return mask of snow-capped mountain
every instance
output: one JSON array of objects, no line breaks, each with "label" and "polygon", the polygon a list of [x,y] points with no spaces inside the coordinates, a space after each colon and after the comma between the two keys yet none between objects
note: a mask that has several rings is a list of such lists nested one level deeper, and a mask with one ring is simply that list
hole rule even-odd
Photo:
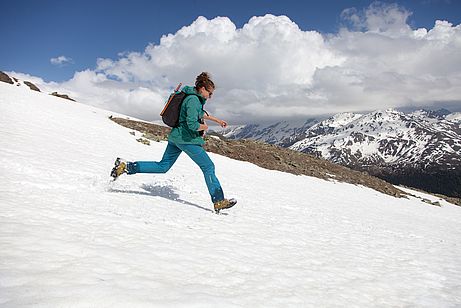
[{"label": "snow-capped mountain", "polygon": [[[336,115],[309,128],[306,132],[305,138],[293,144],[290,148],[307,153],[315,154],[336,163],[360,170],[365,170],[372,174],[393,182],[402,183],[453,196],[461,197],[459,184],[461,172],[461,122],[458,115],[452,114],[445,110],[433,111],[421,110],[408,114],[390,109],[383,111],[377,111],[367,114],[342,114]],[[417,182],[425,182],[423,186]]]},{"label": "snow-capped mountain", "polygon": [[251,124],[239,126],[223,130],[221,133],[225,137],[233,139],[249,139],[261,141],[272,144],[283,145],[292,142],[298,136],[303,134],[310,127],[319,121],[315,119],[310,119],[303,121],[297,121],[291,122],[287,121],[283,121],[273,124],[268,125],[258,124]]},{"label": "snow-capped mountain", "polygon": [[423,110],[407,114],[390,109],[383,111],[376,111],[365,115],[353,114],[340,114],[315,125],[306,131],[306,138],[293,144],[291,148],[303,152],[319,154],[325,158],[340,164],[351,166],[372,166],[389,164],[410,165],[426,168],[431,165],[438,165],[445,166],[449,169],[461,165],[461,128],[459,123],[454,120],[447,120],[439,113]]}]

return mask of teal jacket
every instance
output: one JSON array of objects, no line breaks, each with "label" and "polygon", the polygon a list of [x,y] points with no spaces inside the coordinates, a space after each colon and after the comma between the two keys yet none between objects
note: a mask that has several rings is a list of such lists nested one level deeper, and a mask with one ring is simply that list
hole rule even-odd
[{"label": "teal jacket", "polygon": [[188,95],[184,100],[181,106],[179,120],[179,126],[172,129],[168,138],[169,141],[178,144],[193,144],[202,145],[206,142],[204,140],[200,135],[198,129],[200,125],[199,119],[203,119],[204,113],[203,106],[206,102],[205,98],[196,92],[194,87],[186,86],[181,90],[187,94],[195,94],[193,95]]}]

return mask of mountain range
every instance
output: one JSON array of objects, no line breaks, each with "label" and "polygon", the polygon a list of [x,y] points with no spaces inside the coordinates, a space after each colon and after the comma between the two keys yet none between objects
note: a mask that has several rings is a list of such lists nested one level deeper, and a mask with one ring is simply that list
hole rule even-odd
[{"label": "mountain range", "polygon": [[252,124],[237,126],[223,130],[220,134],[231,139],[248,139],[255,140],[277,145],[283,145],[291,138],[295,138],[302,135],[311,127],[319,121],[314,118],[303,121],[281,121],[274,124],[265,125],[261,124]]},{"label": "mountain range", "polygon": [[[234,128],[223,132],[227,138],[249,138],[283,146],[302,152],[312,154],[353,169],[366,172],[395,184],[402,184],[455,197],[461,197],[461,113],[452,113],[444,109],[435,111],[429,110],[420,110],[410,113],[401,112],[394,109],[386,109],[365,114],[349,113],[341,113],[316,123],[314,119],[306,121],[303,126],[295,127],[283,122],[268,126],[250,125]],[[279,127],[290,127],[283,132]]]}]

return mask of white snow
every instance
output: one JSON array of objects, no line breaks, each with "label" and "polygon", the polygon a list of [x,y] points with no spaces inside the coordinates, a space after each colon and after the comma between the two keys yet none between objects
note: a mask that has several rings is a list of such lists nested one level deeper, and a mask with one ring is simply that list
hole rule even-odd
[{"label": "white snow", "polygon": [[456,112],[458,113],[453,113],[446,116],[446,119],[452,121],[457,122],[455,121],[460,122],[461,122],[461,112]]},{"label": "white snow", "polygon": [[363,116],[362,114],[357,114],[346,112],[344,113],[340,113],[333,116],[329,118],[314,126],[312,127],[314,128],[321,125],[325,126],[334,127],[339,127],[346,126],[350,123],[355,121]]},{"label": "white snow", "polygon": [[359,307],[461,307],[461,227],[461,208],[445,203],[440,207],[428,205],[415,198],[397,199],[363,187],[266,170],[250,164],[211,154],[226,195],[238,199],[240,203],[224,215],[215,215],[200,171],[185,154],[167,174],[123,176],[111,185],[108,175],[117,155],[132,160],[160,160],[166,144],[153,142],[148,146],[138,143],[128,130],[107,119],[112,113],[0,82],[0,307]]}]

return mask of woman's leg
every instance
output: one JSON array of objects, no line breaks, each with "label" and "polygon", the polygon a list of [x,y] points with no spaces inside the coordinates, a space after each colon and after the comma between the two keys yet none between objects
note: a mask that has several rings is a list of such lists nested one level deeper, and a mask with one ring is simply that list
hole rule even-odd
[{"label": "woman's leg", "polygon": [[215,166],[202,146],[198,145],[186,144],[178,144],[177,146],[189,156],[201,169],[204,175],[206,184],[211,197],[213,203],[220,201],[224,199],[224,194],[218,179],[215,174]]},{"label": "woman's leg", "polygon": [[127,165],[128,174],[143,173],[166,173],[171,167],[175,162],[181,153],[183,151],[177,147],[174,143],[169,142],[166,149],[160,162],[147,161],[143,161],[129,162]]}]

